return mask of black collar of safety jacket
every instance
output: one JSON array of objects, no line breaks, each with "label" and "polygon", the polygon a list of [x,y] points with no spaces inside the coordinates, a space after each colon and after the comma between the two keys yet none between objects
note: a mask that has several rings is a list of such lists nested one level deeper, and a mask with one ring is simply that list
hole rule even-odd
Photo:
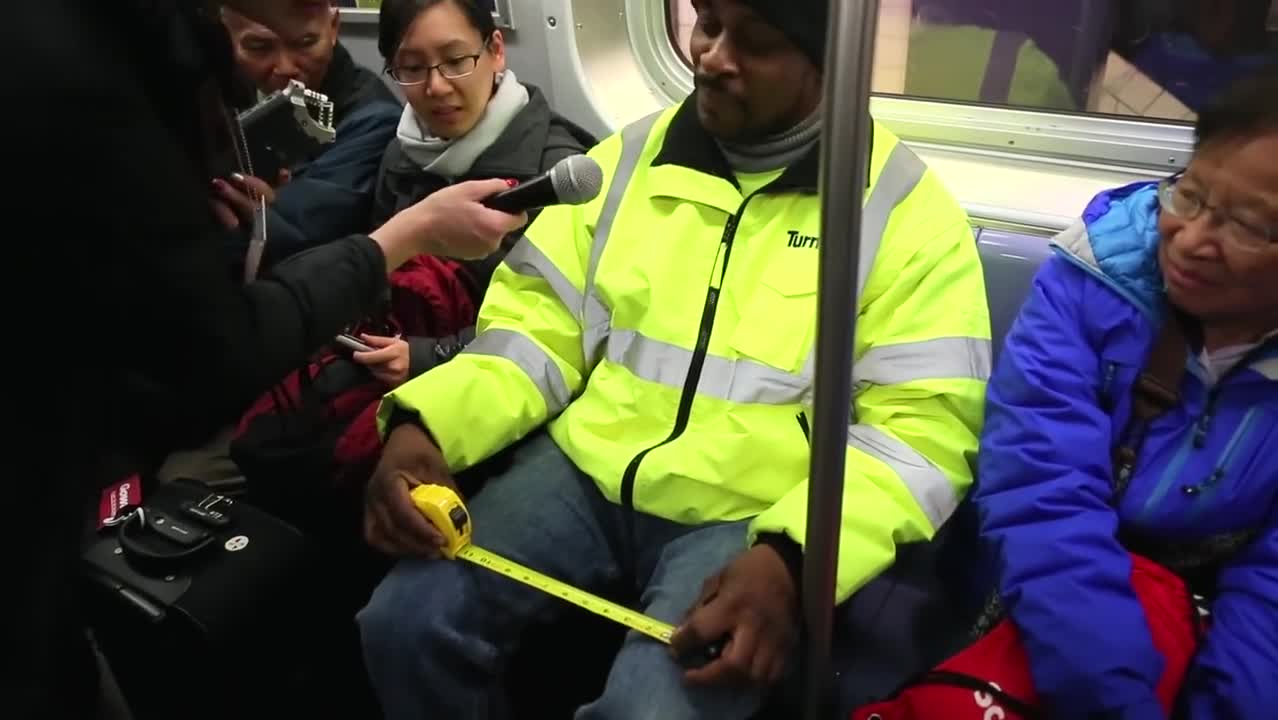
[{"label": "black collar of safety jacket", "polygon": [[[676,111],[667,130],[661,149],[652,162],[652,166],[676,165],[724,179],[739,189],[739,185],[729,163],[712,136],[701,124],[696,109],[697,90],[694,90]],[[814,193],[818,192],[821,147],[818,141],[795,163],[765,188],[763,192],[776,193],[791,191]],[[873,125],[871,125],[868,142],[873,146]]]}]

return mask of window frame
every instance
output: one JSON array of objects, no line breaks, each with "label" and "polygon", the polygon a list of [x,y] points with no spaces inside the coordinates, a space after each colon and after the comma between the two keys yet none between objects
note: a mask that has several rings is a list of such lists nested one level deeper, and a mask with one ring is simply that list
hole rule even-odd
[{"label": "window frame", "polygon": [[693,91],[693,74],[688,62],[676,46],[677,39],[674,20],[670,12],[670,0],[625,0],[624,13],[630,43],[640,70],[665,101],[675,105]]},{"label": "window frame", "polygon": [[[494,9],[491,14],[498,28],[504,30],[517,30],[516,14],[514,8],[514,0],[494,0]],[[359,25],[377,24],[380,16],[380,8],[339,7],[343,22]]]},{"label": "window frame", "polygon": [[[1193,151],[1193,127],[1186,122],[1148,118],[1052,111],[873,93],[870,105],[874,118],[900,137],[911,142],[1042,161],[1076,163],[1109,167],[1137,168],[1166,172],[1186,166]],[[666,103],[679,104],[693,89],[693,72],[675,44],[675,22],[668,0],[625,0],[624,7],[628,35],[638,66],[656,94]]]}]

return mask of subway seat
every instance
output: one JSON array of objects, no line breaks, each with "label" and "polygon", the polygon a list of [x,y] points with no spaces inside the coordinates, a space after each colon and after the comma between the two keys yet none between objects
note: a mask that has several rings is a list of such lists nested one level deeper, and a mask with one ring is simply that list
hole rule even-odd
[{"label": "subway seat", "polygon": [[[892,569],[848,600],[852,611],[836,619],[836,632],[832,654],[839,718],[847,718],[853,708],[878,700],[897,689],[901,681],[938,663],[967,644],[972,608],[961,609],[952,592],[961,585],[963,560],[971,555],[971,549],[959,546],[970,537],[971,514],[963,513],[960,509],[961,521],[945,525],[933,543],[902,548]],[[975,233],[984,272],[993,343],[993,360],[997,362],[1001,345],[1029,292],[1038,267],[1051,255],[1049,238],[980,228]],[[854,628],[847,621],[848,616],[858,618]],[[951,583],[953,577],[961,578],[958,584]]]}]

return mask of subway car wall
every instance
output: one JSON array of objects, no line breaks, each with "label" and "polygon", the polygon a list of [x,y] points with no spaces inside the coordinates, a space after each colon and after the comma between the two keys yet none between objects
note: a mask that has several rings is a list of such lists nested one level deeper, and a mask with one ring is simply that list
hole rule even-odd
[{"label": "subway car wall", "polygon": [[[538,0],[505,0],[503,7],[508,16],[498,21],[505,38],[510,67],[514,68],[523,82],[539,86],[557,109],[580,123],[598,136],[607,136],[616,126],[584,108],[565,107],[557,96],[551,73],[548,43],[550,32],[555,29],[548,21],[559,8],[548,7],[549,15],[541,14],[539,5],[564,5],[568,3],[543,3]],[[377,50],[377,10],[372,8],[380,5],[380,0],[343,0],[342,22],[341,40],[359,63],[380,73],[385,63]],[[394,92],[402,97],[400,90],[393,82],[388,82]],[[496,10],[497,0],[486,0]]]},{"label": "subway car wall", "polygon": [[[1183,165],[1192,149],[1192,124],[1196,109],[1234,76],[1278,57],[1278,14],[1269,0],[881,0],[872,101],[873,115],[911,145],[955,191],[977,223],[1011,226],[1044,234],[1061,229],[1095,192],[1126,182],[1169,174]],[[493,0],[506,36],[509,61],[523,80],[541,87],[557,110],[600,136],[683,98],[693,87],[686,47],[696,18],[690,0]],[[375,44],[377,10],[345,9],[342,38],[359,62],[379,70],[384,66]]]}]

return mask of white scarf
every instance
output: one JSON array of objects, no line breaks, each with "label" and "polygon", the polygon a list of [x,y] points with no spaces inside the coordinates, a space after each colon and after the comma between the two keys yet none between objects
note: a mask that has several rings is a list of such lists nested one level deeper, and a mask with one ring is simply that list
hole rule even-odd
[{"label": "white scarf", "polygon": [[476,125],[461,137],[450,140],[433,136],[413,111],[412,106],[406,104],[397,130],[397,139],[406,157],[426,172],[440,176],[452,181],[467,174],[478,157],[500,138],[514,118],[529,103],[529,92],[518,81],[513,71],[508,70],[497,78],[497,88]]}]

